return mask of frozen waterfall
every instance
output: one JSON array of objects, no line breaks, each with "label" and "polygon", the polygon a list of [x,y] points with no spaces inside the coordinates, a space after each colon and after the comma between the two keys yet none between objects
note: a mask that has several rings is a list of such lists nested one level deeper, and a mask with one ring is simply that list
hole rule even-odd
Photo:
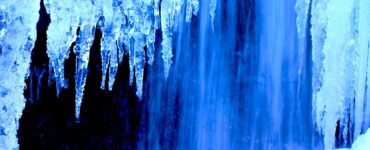
[{"label": "frozen waterfall", "polygon": [[[73,90],[74,111],[75,123],[70,123],[81,128],[88,118],[83,110],[89,100],[94,100],[94,91],[99,102],[111,99],[119,103],[120,123],[127,124],[131,114],[140,114],[139,121],[124,127],[125,134],[130,129],[135,129],[135,145],[133,149],[326,149],[359,147],[368,141],[370,124],[370,0],[106,0],[1,0],[0,7],[0,149],[19,148],[19,123],[27,103],[36,103],[43,94],[42,89],[47,88],[55,91],[55,97],[62,101],[66,90]],[[42,29],[45,33],[45,52],[48,62],[42,62],[41,67],[33,69],[32,62],[41,58],[36,51],[42,51],[40,47],[35,46]],[[90,88],[92,82],[97,82],[99,89]],[[72,76],[66,73],[71,65],[73,70]],[[43,21],[43,15],[49,18],[48,22]],[[42,83],[47,76],[48,86]],[[129,106],[133,103],[140,105],[134,108]],[[135,94],[134,98],[129,95],[132,90]],[[108,93],[106,98],[100,93]],[[97,53],[92,52],[98,46]],[[99,77],[91,75],[97,72]]]}]

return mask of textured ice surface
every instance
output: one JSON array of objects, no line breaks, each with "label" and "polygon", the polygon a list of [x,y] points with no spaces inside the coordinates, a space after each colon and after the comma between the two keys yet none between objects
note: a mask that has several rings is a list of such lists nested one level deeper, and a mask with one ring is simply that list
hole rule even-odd
[{"label": "textured ice surface", "polygon": [[23,96],[23,91],[25,87],[25,78],[28,74],[28,70],[30,61],[30,56],[36,37],[36,26],[39,16],[38,12],[40,7],[39,1],[33,0],[12,0],[10,1],[0,1],[0,149],[10,149],[18,147],[17,137],[18,121],[21,116],[25,104],[25,100]]},{"label": "textured ice surface", "polygon": [[57,91],[58,96],[62,87],[67,87],[67,83],[64,78],[64,62],[69,56],[69,50],[71,45],[76,39],[76,32],[79,25],[79,9],[72,7],[76,4],[71,0],[62,1],[52,0],[45,0],[45,6],[47,11],[50,15],[52,21],[51,22],[48,27],[47,34],[48,35],[47,42],[47,52],[50,59],[50,63],[54,70],[54,77],[56,81]]},{"label": "textured ice surface", "polygon": [[367,116],[369,114],[368,99],[364,96],[369,96],[369,90],[366,88],[370,86],[368,78],[369,74],[368,67],[370,66],[369,59],[369,25],[370,15],[369,10],[370,2],[367,0],[361,0],[357,1],[353,0],[312,0],[312,28],[311,28],[313,47],[313,97],[314,115],[318,131],[324,135],[324,139],[325,147],[329,149],[334,148],[336,131],[339,130],[339,137],[343,139],[344,143],[351,143],[353,139],[348,137],[349,132],[353,132],[355,138],[369,127]]}]

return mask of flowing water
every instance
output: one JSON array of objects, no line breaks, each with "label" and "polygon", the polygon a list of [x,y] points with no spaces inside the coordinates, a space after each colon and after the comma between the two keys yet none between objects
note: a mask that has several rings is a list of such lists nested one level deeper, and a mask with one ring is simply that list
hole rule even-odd
[{"label": "flowing water", "polygon": [[[296,0],[281,1],[277,0],[224,0],[218,1],[214,21],[212,22],[209,12],[209,0],[201,0],[200,5],[200,11],[197,17],[193,17],[191,23],[179,23],[175,37],[174,50],[175,55],[169,78],[164,81],[158,73],[160,62],[157,58],[153,67],[149,67],[147,80],[149,87],[143,89],[148,102],[149,120],[149,136],[146,140],[149,148],[162,149],[169,149],[173,147],[184,149],[303,149],[318,148],[322,144],[315,131],[312,119],[311,84],[311,56],[309,51],[302,55],[299,54],[296,21],[297,16],[295,10]],[[303,71],[298,72],[301,66]]]}]

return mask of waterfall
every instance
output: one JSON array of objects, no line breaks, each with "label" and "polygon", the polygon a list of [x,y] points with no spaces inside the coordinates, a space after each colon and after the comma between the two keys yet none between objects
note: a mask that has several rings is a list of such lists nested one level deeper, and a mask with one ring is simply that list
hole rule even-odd
[{"label": "waterfall", "polygon": [[[74,144],[59,142],[66,147],[100,148],[95,145],[115,149],[238,149],[325,149],[361,147],[361,142],[366,144],[370,122],[370,79],[370,0],[63,0],[2,0],[0,7],[0,149],[24,148],[39,141],[44,148],[55,148],[53,144],[64,135],[66,129]],[[60,131],[50,132],[55,129]]]}]

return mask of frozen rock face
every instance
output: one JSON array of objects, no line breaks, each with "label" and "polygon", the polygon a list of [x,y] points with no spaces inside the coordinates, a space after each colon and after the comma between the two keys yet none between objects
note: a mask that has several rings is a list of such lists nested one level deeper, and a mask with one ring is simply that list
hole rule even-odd
[{"label": "frozen rock face", "polygon": [[39,16],[40,2],[36,0],[13,0],[9,1],[0,1],[0,147],[6,149],[18,148],[17,136],[18,121],[21,116],[25,104],[25,100],[23,96],[23,91],[25,87],[25,77],[29,75],[27,74],[29,66],[31,53],[36,37],[36,26]]}]

